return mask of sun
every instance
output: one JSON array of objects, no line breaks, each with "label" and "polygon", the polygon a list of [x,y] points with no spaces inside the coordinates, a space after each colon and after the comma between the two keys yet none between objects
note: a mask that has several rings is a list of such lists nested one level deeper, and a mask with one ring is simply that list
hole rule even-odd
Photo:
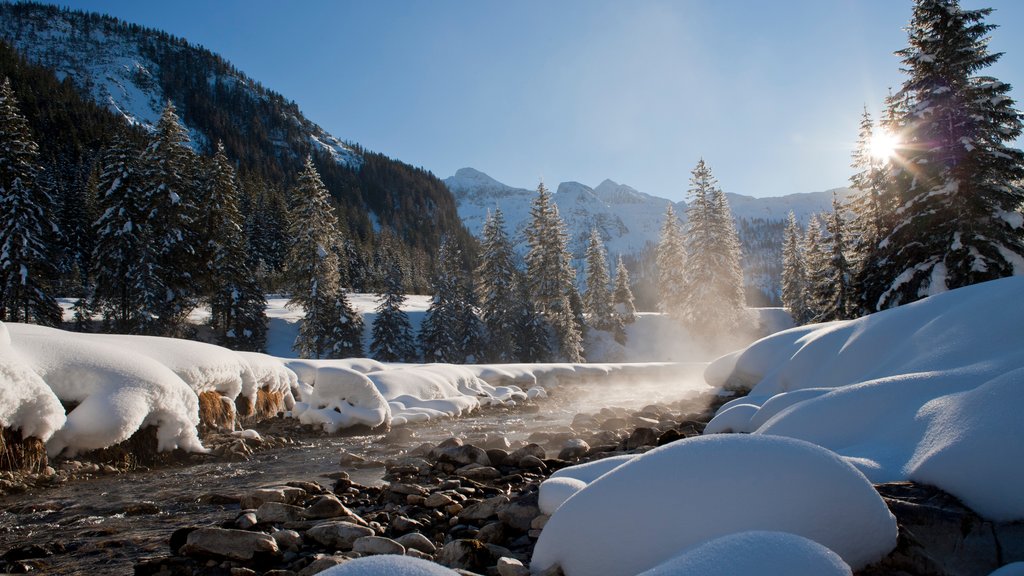
[{"label": "sun", "polygon": [[897,136],[887,131],[880,131],[873,134],[870,144],[870,153],[873,158],[877,160],[884,161],[888,160],[894,156],[897,148],[900,143]]}]

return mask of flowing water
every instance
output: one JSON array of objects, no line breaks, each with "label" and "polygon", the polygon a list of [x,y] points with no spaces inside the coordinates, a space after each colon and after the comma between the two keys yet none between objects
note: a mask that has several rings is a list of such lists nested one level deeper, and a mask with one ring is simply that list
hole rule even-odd
[{"label": "flowing water", "polygon": [[[254,488],[297,480],[318,482],[331,487],[329,475],[345,469],[357,483],[369,485],[381,482],[384,460],[397,457],[424,443],[435,444],[454,435],[472,441],[488,436],[503,436],[513,442],[527,439],[531,433],[564,431],[577,413],[593,412],[611,405],[635,410],[652,403],[666,403],[699,396],[708,389],[695,381],[703,365],[682,366],[671,382],[626,382],[560,386],[531,409],[490,408],[460,419],[446,419],[408,425],[406,430],[389,434],[303,438],[298,445],[258,452],[249,461],[170,466],[152,470],[73,481],[60,486],[0,499],[0,554],[13,548],[39,544],[53,552],[52,556],[27,561],[38,564],[38,574],[131,574],[133,564],[141,558],[167,554],[170,534],[179,527],[219,524],[234,517],[238,504],[210,504],[209,494],[238,495]],[[367,464],[348,469],[339,465],[339,456],[345,452],[367,459]]]}]

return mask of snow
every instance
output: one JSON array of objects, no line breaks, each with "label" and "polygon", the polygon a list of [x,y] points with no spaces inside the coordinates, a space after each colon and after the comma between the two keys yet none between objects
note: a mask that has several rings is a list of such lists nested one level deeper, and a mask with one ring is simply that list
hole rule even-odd
[{"label": "snow", "polygon": [[655,567],[690,548],[720,537],[756,530],[780,531],[803,536],[837,553],[851,568],[858,569],[883,558],[896,545],[897,523],[880,496],[861,472],[834,453],[808,442],[781,437],[737,435],[711,435],[677,441],[639,455],[594,480],[563,502],[547,523],[537,543],[530,568],[537,572],[559,564],[567,576],[636,574]]},{"label": "snow", "polygon": [[430,561],[407,556],[389,555],[378,555],[354,559],[317,573],[318,576],[457,576],[459,573]]},{"label": "snow", "polygon": [[1005,565],[991,573],[989,576],[1024,576],[1024,562],[1016,562]]},{"label": "snow", "polygon": [[251,382],[243,381],[241,396],[255,400],[256,390],[263,389],[269,392],[279,392],[283,394],[286,408],[290,409],[294,403],[293,389],[297,388],[298,379],[296,373],[288,368],[281,360],[262,353],[244,352],[234,352],[248,364],[249,371],[251,375]]},{"label": "snow", "polygon": [[1024,496],[1017,487],[1024,484],[1024,421],[1018,417],[1024,408],[1024,348],[1021,344],[1024,307],[1020,305],[1024,277],[1010,277],[939,294],[907,305],[854,320],[797,328],[762,339],[737,356],[731,382],[748,382],[751,396],[724,407],[707,428],[798,438],[819,444],[846,458],[874,482],[909,480],[932,484],[957,497],[985,518],[996,520],[1024,520]]},{"label": "snow", "polygon": [[[320,424],[327,433],[336,433],[339,429],[359,425],[375,427],[392,422],[392,418],[388,404],[369,378],[363,373],[341,366],[329,364],[324,360],[313,373],[303,368],[299,382],[302,401],[295,404],[292,415],[304,424]],[[299,364],[289,362],[290,366]]]},{"label": "snow", "polygon": [[852,574],[849,566],[834,552],[812,540],[791,533],[764,531],[751,531],[726,536],[706,542],[688,550],[668,561],[640,574],[639,576],[699,575],[704,576],[848,576]]},{"label": "snow", "polygon": [[52,456],[65,452],[70,455],[83,451],[107,447],[126,440],[142,427],[153,426],[157,427],[158,451],[180,448],[189,451],[205,451],[198,438],[196,428],[199,422],[197,396],[189,386],[171,370],[153,359],[134,352],[129,348],[55,329],[25,324],[7,324],[13,349],[48,386],[61,401],[79,403],[67,416],[65,424],[47,441],[47,451]]},{"label": "snow", "polygon": [[392,425],[398,425],[446,416],[455,417],[480,408],[482,399],[489,404],[493,397],[484,388],[489,386],[469,370],[453,365],[427,365],[423,366],[411,366],[371,373],[367,376],[387,401],[392,413]]},{"label": "snow", "polygon": [[0,323],[0,393],[0,428],[20,431],[23,438],[36,437],[47,442],[64,424],[66,419],[64,410],[58,398],[46,384],[18,355],[12,348],[10,336],[4,323]]}]

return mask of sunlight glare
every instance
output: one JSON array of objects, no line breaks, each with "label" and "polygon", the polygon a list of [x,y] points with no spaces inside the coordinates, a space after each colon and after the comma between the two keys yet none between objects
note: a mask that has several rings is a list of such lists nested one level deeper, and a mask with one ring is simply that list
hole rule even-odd
[{"label": "sunlight glare", "polygon": [[872,157],[877,160],[884,161],[888,160],[893,157],[899,144],[899,140],[897,136],[887,131],[879,131],[873,135],[870,144],[870,152]]}]

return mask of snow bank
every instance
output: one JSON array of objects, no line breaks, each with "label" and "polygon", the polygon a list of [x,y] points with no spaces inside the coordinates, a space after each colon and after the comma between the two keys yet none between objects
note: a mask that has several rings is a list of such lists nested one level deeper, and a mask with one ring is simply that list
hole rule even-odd
[{"label": "snow bank", "polygon": [[66,420],[65,412],[58,398],[38,374],[34,373],[12,348],[9,333],[5,324],[0,321],[0,427],[20,432],[23,438],[36,437],[43,441],[49,440],[55,432],[63,426]]},{"label": "snow bank", "polygon": [[994,520],[1024,520],[1024,495],[1016,487],[1024,484],[1024,419],[1018,418],[1024,409],[1024,309],[1019,300],[1024,291],[1024,277],[1013,277],[943,293],[921,301],[859,319],[789,330],[759,341],[738,355],[731,381],[752,380],[751,399],[725,406],[708,426],[708,431],[725,430],[785,436],[814,442],[844,456],[874,482],[913,480],[935,485],[956,496],[985,517]]},{"label": "snow bank", "polygon": [[703,543],[656,567],[642,573],[638,576],[664,576],[687,575],[714,576],[848,576],[852,574],[849,566],[834,552],[812,540],[791,533],[763,531],[751,531],[726,536]]},{"label": "snow bank", "polygon": [[302,401],[294,404],[293,414],[302,424],[320,424],[327,433],[336,433],[339,429],[359,425],[377,427],[391,422],[391,413],[387,402],[377,389],[374,384],[365,374],[340,366],[321,365],[312,373],[304,370],[300,386]]},{"label": "snow bank", "polygon": [[291,409],[295,402],[293,390],[297,388],[298,379],[296,373],[285,366],[280,359],[264,354],[255,352],[236,352],[237,355],[247,362],[252,375],[253,389],[243,387],[241,395],[247,398],[254,398],[257,390],[262,389],[268,392],[283,394],[286,409]]},{"label": "snow bank", "polygon": [[398,366],[388,370],[371,373],[367,375],[390,406],[393,424],[398,425],[442,417],[455,417],[479,408],[482,400],[490,402],[492,398],[485,390],[487,384],[476,377],[470,370],[453,365]]},{"label": "snow bank", "polygon": [[68,415],[64,426],[53,434],[46,446],[51,456],[66,451],[70,454],[107,447],[126,440],[143,427],[156,426],[159,450],[183,449],[190,451],[204,451],[195,431],[199,421],[197,396],[183,380],[163,364],[118,345],[51,328],[20,324],[8,324],[13,349],[41,377],[60,400],[79,404]]},{"label": "snow bank", "polygon": [[896,544],[896,521],[872,485],[857,469],[831,452],[813,444],[792,439],[764,436],[716,435],[681,440],[644,453],[601,476],[565,501],[552,515],[537,542],[531,566],[537,572],[559,564],[568,576],[634,574],[657,566],[689,548],[723,536],[756,530],[784,531],[808,538],[834,551],[856,570],[884,557]]},{"label": "snow bank", "polygon": [[407,556],[391,555],[379,555],[358,558],[317,573],[318,576],[456,576],[460,574],[433,562]]}]

